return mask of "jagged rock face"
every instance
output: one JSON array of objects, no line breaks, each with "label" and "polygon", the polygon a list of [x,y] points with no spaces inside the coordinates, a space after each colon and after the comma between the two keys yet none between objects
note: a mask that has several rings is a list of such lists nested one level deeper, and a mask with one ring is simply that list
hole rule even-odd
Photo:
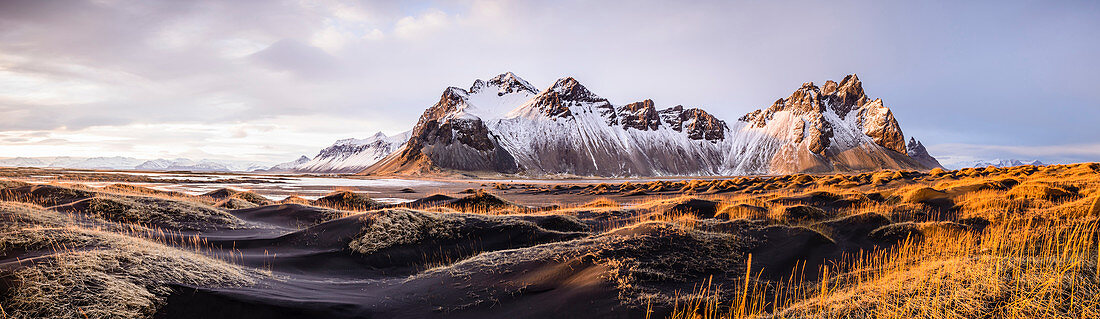
[{"label": "jagged rock face", "polygon": [[907,155],[920,163],[926,167],[931,168],[942,167],[942,165],[933,157],[929,154],[923,144],[919,141],[911,137],[907,145]]},{"label": "jagged rock face", "polygon": [[571,118],[573,115],[570,109],[562,100],[560,95],[554,92],[544,95],[539,95],[533,103],[534,108],[540,111],[540,113],[552,118]]},{"label": "jagged rock face", "polygon": [[890,110],[883,106],[881,99],[877,99],[864,105],[859,112],[859,123],[863,128],[864,133],[872,138],[876,144],[903,154],[906,154],[905,141],[904,136],[899,125]]},{"label": "jagged rock face", "polygon": [[[562,78],[528,102],[509,112],[510,116],[489,126],[501,137],[502,143],[516,157],[518,164],[531,174],[565,174],[607,176],[645,176],[679,174],[714,174],[721,158],[713,147],[701,147],[687,134],[672,130],[660,120],[661,116],[651,100],[616,108],[608,101],[593,94],[572,78]],[[554,96],[569,109],[571,117],[547,117],[545,101]],[[674,115],[678,124],[682,122],[681,111]]]},{"label": "jagged rock face", "polygon": [[862,84],[856,75],[852,74],[847,76],[838,84],[832,81],[827,81],[825,87],[821,92],[827,96],[827,102],[837,115],[842,117],[849,113],[854,109],[859,107],[867,103],[868,99],[862,88]]},{"label": "jagged rock face", "polygon": [[587,102],[592,103],[607,102],[607,100],[596,95],[591,92],[572,77],[569,77],[560,79],[547,91],[561,97],[561,99],[574,102]]},{"label": "jagged rock face", "polygon": [[[764,110],[757,110],[742,116],[739,120],[745,122],[751,123],[756,127],[761,128],[767,125],[768,121],[772,120],[775,113],[783,111],[790,111],[797,115],[808,114],[818,114],[825,110],[825,102],[822,98],[828,99],[830,96],[822,94],[822,89],[817,87],[811,82],[807,82],[786,98],[775,101],[771,106]],[[828,81],[826,88],[835,92],[835,84],[829,85],[833,81]]]},{"label": "jagged rock face", "polygon": [[927,169],[933,167],[908,156],[905,151],[904,136],[891,111],[883,106],[881,100],[870,101],[856,75],[849,75],[839,82],[826,81],[821,88],[807,82],[788,97],[776,101],[766,108],[754,111],[742,116],[728,135],[733,135],[732,153],[727,160],[727,171],[782,173],[880,170],[884,169]]},{"label": "jagged rock face", "polygon": [[572,77],[567,77],[559,80],[547,90],[534,97],[529,108],[537,113],[552,118],[563,118],[568,119],[574,116],[571,107],[590,104],[592,108],[604,118],[608,125],[619,125],[619,120],[614,107],[607,100],[592,93]]},{"label": "jagged rock face", "polygon": [[717,141],[725,138],[726,124],[712,115],[700,109],[692,108],[684,111],[681,116],[684,131],[687,133],[689,138],[696,140],[700,140]]},{"label": "jagged rock face", "polygon": [[414,138],[409,141],[418,146],[428,143],[437,143],[445,145],[451,145],[455,143],[459,143],[479,151],[487,151],[492,149],[495,145],[491,136],[481,119],[452,118],[444,121],[434,120],[428,121],[414,130]]},{"label": "jagged rock face", "polygon": [[653,131],[657,130],[660,124],[661,120],[652,101],[648,99],[641,102],[636,102],[625,105],[618,109],[621,119],[621,123],[624,128],[630,128],[644,131],[649,130]]},{"label": "jagged rock face", "polygon": [[724,121],[720,120],[703,110],[696,108],[691,108],[685,109],[680,105],[659,111],[659,118],[670,127],[674,131],[686,133],[690,139],[697,140],[718,141],[725,139],[725,133],[728,129]]},{"label": "jagged rock face", "polygon": [[439,168],[459,170],[476,171],[517,172],[519,168],[510,154],[499,147],[497,141],[481,119],[463,112],[467,105],[468,92],[454,87],[445,90],[439,101],[423,113],[417,124],[413,129],[409,140],[395,161],[400,162],[399,166],[419,165],[425,161]]},{"label": "jagged rock face", "polygon": [[[765,128],[778,112],[787,111],[800,116],[806,115],[805,121],[818,124],[808,127],[805,138],[811,141],[810,151],[820,155],[824,154],[824,150],[831,144],[828,139],[832,137],[830,124],[818,115],[830,110],[842,120],[852,115],[853,111],[858,110],[856,121],[866,135],[872,138],[875,144],[905,155],[905,140],[899,125],[889,109],[883,106],[881,98],[870,102],[855,74],[846,76],[839,84],[833,81],[826,81],[824,86],[819,88],[812,83],[805,83],[787,98],[778,100],[765,110],[758,110],[749,113],[739,119],[757,128]],[[795,138],[801,143],[802,138]]]},{"label": "jagged rock face", "polygon": [[439,101],[431,107],[426,110],[421,116],[413,130],[415,137],[417,131],[431,121],[439,121],[458,111],[459,106],[463,104],[469,93],[459,88],[451,87],[445,89]]},{"label": "jagged rock face", "polygon": [[671,129],[678,132],[682,132],[683,125],[683,121],[681,117],[683,113],[683,107],[680,105],[678,105],[673,107],[659,111],[659,116],[663,122],[667,124]]},{"label": "jagged rock face", "polygon": [[822,156],[826,156],[825,151],[830,145],[833,134],[833,129],[830,123],[825,120],[819,113],[810,118],[806,134],[809,141],[809,150],[814,153]]},{"label": "jagged rock face", "polygon": [[[541,94],[536,97],[533,103],[533,109],[539,110],[540,113],[552,118],[571,118],[573,115],[568,104],[572,104],[567,100],[563,98],[563,94],[556,91],[549,91],[544,94]],[[575,92],[571,95],[577,95]]]},{"label": "jagged rock face", "polygon": [[781,108],[785,110],[794,110],[796,114],[817,113],[824,111],[824,104],[820,97],[820,89],[811,82],[803,83],[801,88],[797,90],[784,100],[782,105],[773,104],[769,111],[776,108]]},{"label": "jagged rock face", "polygon": [[805,139],[806,133],[805,131],[806,121],[802,120],[800,121],[796,121],[791,133],[794,138],[794,143],[802,143]]}]

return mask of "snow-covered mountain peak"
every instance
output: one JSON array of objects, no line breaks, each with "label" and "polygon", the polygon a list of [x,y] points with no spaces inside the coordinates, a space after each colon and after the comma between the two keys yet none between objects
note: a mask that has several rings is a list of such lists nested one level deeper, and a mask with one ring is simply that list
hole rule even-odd
[{"label": "snow-covered mountain peak", "polygon": [[656,109],[652,100],[647,99],[643,101],[627,104],[618,108],[621,123],[624,128],[627,128],[645,131],[649,130],[654,131],[660,127],[661,119]]},{"label": "snow-covered mountain peak", "polygon": [[932,168],[937,167],[942,167],[941,163],[929,154],[923,144],[918,140],[911,136],[906,146],[906,155],[913,159],[924,166]]},{"label": "snow-covered mountain peak", "polygon": [[380,132],[363,139],[352,138],[339,140],[332,145],[323,149],[313,159],[303,156],[297,160],[277,165],[271,168],[271,171],[279,171],[309,173],[347,173],[360,171],[371,165],[395,151],[410,138],[410,130],[390,136]]},{"label": "snow-covered mountain peak", "polygon": [[468,98],[469,94],[466,90],[456,87],[448,87],[444,92],[441,98],[441,102],[447,101],[446,105],[447,104],[457,104],[458,101],[464,101]]},{"label": "snow-covered mountain peak", "polygon": [[492,78],[488,81],[484,81],[479,79],[474,82],[468,93],[475,94],[480,93],[487,90],[495,93],[499,96],[503,96],[512,93],[527,93],[532,95],[538,93],[537,88],[530,84],[530,83],[511,72],[506,72]]},{"label": "snow-covered mountain peak", "polygon": [[921,148],[924,148],[923,144],[919,141],[914,138],[916,137],[910,137],[910,138],[907,144],[907,152],[912,152]]},{"label": "snow-covered mountain peak", "polygon": [[307,163],[311,160],[308,156],[303,155],[294,161],[277,164],[264,171],[273,172],[293,172],[299,167]]},{"label": "snow-covered mountain peak", "polygon": [[770,107],[747,114],[738,120],[747,123],[748,129],[757,130],[766,135],[798,145],[790,151],[803,150],[824,157],[842,153],[855,148],[867,148],[862,145],[875,144],[902,156],[907,153],[904,136],[891,111],[883,105],[881,99],[869,100],[857,76],[853,74],[846,76],[841,82],[827,81],[821,88],[810,82],[805,83],[786,98],[777,100]]},{"label": "snow-covered mountain peak", "polygon": [[548,88],[532,98],[526,103],[508,114],[506,118],[523,118],[534,119],[547,118],[552,120],[557,119],[574,119],[575,115],[593,114],[603,118],[607,125],[617,126],[619,123],[617,114],[610,102],[591,92],[572,77],[566,77],[558,80]]},{"label": "snow-covered mountain peak", "polygon": [[661,110],[657,112],[660,120],[672,130],[686,133],[690,139],[697,140],[719,141],[725,139],[725,133],[728,129],[726,123],[703,110],[698,108],[684,108],[681,104],[673,107]]},{"label": "snow-covered mountain peak", "polygon": [[463,89],[455,87],[449,87],[445,89],[438,102],[431,107],[427,109],[421,117],[418,126],[428,120],[438,120],[446,118],[460,116],[468,106],[468,101],[469,95],[467,91]]},{"label": "snow-covered mountain peak", "polygon": [[852,74],[847,76],[838,84],[830,80],[826,84],[822,91],[823,94],[827,95],[826,102],[829,108],[835,111],[839,116],[844,117],[853,110],[863,106],[868,102],[868,98],[863,89],[861,83],[856,74]]},{"label": "snow-covered mountain peak", "polygon": [[821,113],[824,109],[824,105],[820,98],[821,89],[811,82],[806,82],[797,90],[788,97],[782,105],[782,110],[787,110],[799,113]]},{"label": "snow-covered mountain peak", "polygon": [[391,138],[384,133],[380,131],[369,137],[363,139],[349,138],[337,140],[333,145],[348,145],[355,146],[368,144],[373,143],[377,141],[386,139]]},{"label": "snow-covered mountain peak", "polygon": [[739,120],[751,123],[757,127],[763,127],[773,118],[775,113],[783,111],[789,111],[798,115],[820,113],[831,110],[842,119],[846,118],[853,110],[861,109],[871,102],[862,88],[862,84],[855,73],[846,76],[838,83],[832,80],[826,81],[822,87],[818,87],[812,82],[803,83],[800,88],[796,90],[787,97],[775,101],[770,107],[747,114]]},{"label": "snow-covered mountain peak", "polygon": [[572,77],[566,77],[558,80],[542,94],[553,93],[562,99],[567,101],[590,102],[607,101],[591,92]]},{"label": "snow-covered mountain peak", "polygon": [[468,92],[467,104],[469,104],[463,111],[482,120],[490,120],[502,118],[519,106],[533,97],[538,93],[537,89],[528,82],[510,72],[506,72],[493,78],[488,81],[476,80]]}]

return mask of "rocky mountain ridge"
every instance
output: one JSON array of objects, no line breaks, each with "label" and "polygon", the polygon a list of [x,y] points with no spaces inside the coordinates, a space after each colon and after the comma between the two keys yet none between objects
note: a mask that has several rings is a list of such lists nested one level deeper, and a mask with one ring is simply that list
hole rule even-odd
[{"label": "rocky mountain ridge", "polygon": [[808,82],[786,98],[780,99],[767,108],[752,112],[729,124],[700,109],[680,106],[658,109],[651,99],[617,106],[592,92],[572,77],[563,78],[541,91],[536,91],[530,83],[509,72],[486,81],[476,80],[470,89],[446,88],[437,103],[427,109],[411,132],[407,143],[361,173],[377,175],[421,175],[448,171],[536,175],[559,174],[591,176],[739,175],[871,170],[878,169],[926,169],[940,166],[915,139],[907,145],[899,124],[882,100],[869,98],[857,76],[849,75],[839,82],[827,81],[820,87]]}]

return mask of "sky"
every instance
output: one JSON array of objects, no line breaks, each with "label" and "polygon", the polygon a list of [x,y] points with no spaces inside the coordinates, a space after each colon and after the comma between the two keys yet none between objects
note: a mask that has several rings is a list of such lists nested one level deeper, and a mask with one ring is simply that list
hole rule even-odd
[{"label": "sky", "polygon": [[652,98],[659,107],[678,105],[701,107],[730,122],[789,94],[805,82],[821,83],[857,73],[867,93],[892,109],[905,134],[920,139],[944,163],[993,158],[1039,159],[1051,163],[1100,161],[1100,39],[1100,1],[509,1],[131,1],[121,0],[65,1],[0,0],[0,156],[114,156],[244,160],[275,163],[313,154],[338,139],[407,131],[448,86],[467,87],[474,81],[511,70],[541,89],[568,75],[616,105]]}]

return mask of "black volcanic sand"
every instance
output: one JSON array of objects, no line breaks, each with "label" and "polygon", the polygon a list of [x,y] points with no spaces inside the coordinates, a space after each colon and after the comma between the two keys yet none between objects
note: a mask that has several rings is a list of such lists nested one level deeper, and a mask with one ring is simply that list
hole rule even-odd
[{"label": "black volcanic sand", "polygon": [[[735,287],[744,279],[748,257],[757,280],[782,281],[801,267],[805,280],[814,280],[817,267],[863,249],[885,248],[932,228],[968,231],[972,226],[954,223],[893,223],[888,216],[873,213],[835,218],[837,208],[877,201],[873,196],[847,197],[822,192],[773,198],[787,207],[776,216],[730,220],[719,202],[696,198],[668,199],[651,208],[599,204],[571,206],[547,215],[548,208],[512,201],[508,194],[574,199],[623,196],[639,189],[658,195],[695,190],[759,187],[759,179],[736,182],[694,184],[666,182],[609,186],[513,185],[509,190],[414,194],[421,199],[401,205],[385,205],[356,193],[337,193],[306,204],[265,202],[262,198],[226,190],[195,197],[127,195],[85,189],[19,184],[0,190],[5,200],[37,203],[49,210],[69,214],[59,224],[91,226],[100,229],[117,229],[121,223],[142,224],[150,230],[132,232],[188,251],[188,243],[202,242],[200,253],[258,271],[253,284],[233,287],[171,283],[155,318],[412,318],[435,317],[480,318],[560,318],[564,317],[638,318],[650,308],[656,317],[667,316],[677,299],[707,280],[721,287]],[[51,247],[24,247],[5,250],[0,258],[0,279],[20,269],[40,264],[32,257],[50,255]],[[699,221],[690,229],[664,221],[661,216],[693,214]],[[237,210],[214,205],[233,198],[256,206]],[[13,212],[0,212],[11,215],[0,220],[13,224],[24,218]],[[18,288],[18,283],[2,279],[2,292]],[[454,209],[470,209],[488,214],[457,213]],[[342,211],[340,207],[370,208],[359,212]],[[815,229],[831,229],[829,237]],[[742,210],[763,210],[746,204]],[[107,249],[93,246],[80,249]]]}]

